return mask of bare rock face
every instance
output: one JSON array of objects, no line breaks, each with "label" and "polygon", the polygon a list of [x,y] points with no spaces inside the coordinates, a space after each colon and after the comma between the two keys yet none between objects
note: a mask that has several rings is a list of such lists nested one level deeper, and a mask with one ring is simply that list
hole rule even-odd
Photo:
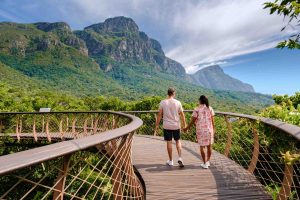
[{"label": "bare rock face", "polygon": [[48,23],[46,22],[41,22],[33,24],[37,27],[37,28],[45,32],[52,32],[58,35],[61,42],[69,46],[75,47],[77,49],[83,54],[86,55],[88,55],[88,50],[84,41],[83,41],[75,35],[73,33],[70,27],[67,23],[63,22]]},{"label": "bare rock face", "polygon": [[20,37],[11,42],[10,46],[9,50],[10,48],[10,53],[14,55],[24,57],[26,52],[26,48],[28,43],[24,37]]},{"label": "bare rock face", "polygon": [[131,18],[123,17],[116,17],[107,19],[102,23],[95,24],[87,27],[84,30],[91,29],[98,33],[107,33],[111,34],[112,33],[115,35],[121,36],[125,34],[126,33],[135,34],[133,33],[137,34],[139,33],[139,29],[137,25]]},{"label": "bare rock face", "polygon": [[[39,75],[40,71],[36,69],[43,55],[52,59],[44,59],[48,66],[55,66],[67,60],[66,65],[63,64],[62,68],[72,66],[79,69],[84,68],[88,71],[92,68],[104,76],[109,76],[114,79],[128,84],[132,87],[145,78],[157,76],[169,77],[169,78],[191,83],[211,89],[240,91],[247,92],[254,92],[253,87],[229,76],[218,66],[211,66],[201,70],[192,75],[186,74],[184,69],[181,64],[165,56],[163,49],[158,41],[148,37],[146,33],[140,31],[137,25],[132,19],[124,17],[114,17],[106,20],[102,23],[95,24],[78,31],[72,31],[69,25],[63,22],[49,23],[43,22],[32,24],[25,24],[6,22],[0,22],[0,50],[2,61],[31,76],[36,73]],[[15,62],[10,61],[15,57],[24,61],[28,66],[23,69],[21,65]],[[85,70],[78,72],[85,75]],[[166,76],[166,74],[175,75],[176,76]],[[164,72],[165,74],[161,74],[156,72]],[[36,64],[33,60],[38,59]],[[44,62],[40,63],[42,67]],[[56,73],[60,74],[61,70]]]},{"label": "bare rock face", "polygon": [[63,22],[47,23],[49,22],[41,22],[33,24],[39,29],[46,32],[55,31],[60,31],[68,33],[72,31],[70,27],[67,23]]},{"label": "bare rock face", "polygon": [[[124,17],[114,17],[106,20],[102,23],[92,25],[87,27],[82,31],[76,31],[75,34],[80,38],[85,41],[90,56],[95,57],[101,57],[105,56],[109,57],[112,61],[119,62],[133,61],[134,62],[145,62],[154,65],[154,68],[160,71],[172,74],[178,76],[185,76],[185,70],[181,64],[166,57],[159,42],[148,37],[145,33],[140,31],[136,23],[132,19]],[[100,64],[105,71],[108,65],[111,70],[113,63],[105,63],[105,65]]]},{"label": "bare rock face", "polygon": [[50,49],[51,42],[49,38],[45,37],[41,38],[37,38],[36,42],[37,41],[38,42],[37,45],[37,50],[42,51],[44,51],[48,49],[49,47]]}]

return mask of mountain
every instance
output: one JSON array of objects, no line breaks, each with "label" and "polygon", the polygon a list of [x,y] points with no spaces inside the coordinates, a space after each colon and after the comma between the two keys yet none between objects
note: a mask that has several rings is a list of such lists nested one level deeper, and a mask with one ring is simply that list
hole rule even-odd
[{"label": "mountain", "polygon": [[141,32],[136,24],[132,19],[124,17],[117,17],[106,20],[102,23],[92,25],[80,30],[73,31],[67,23],[61,22],[50,23],[44,22],[29,24],[10,23],[6,22],[0,23],[0,82],[30,91],[41,90],[77,96],[116,96],[124,100],[137,100],[145,96],[164,96],[168,87],[172,86],[178,88],[177,97],[186,102],[195,102],[200,94],[206,94],[211,100],[216,109],[229,110],[236,108],[247,108],[253,110],[272,103],[271,96],[230,91],[216,91],[204,88],[196,84],[187,81],[185,71],[181,64],[166,57],[159,42],[148,37],[145,33]]},{"label": "mountain", "polygon": [[[99,65],[91,58],[86,55],[83,50],[85,43],[70,32],[68,26],[60,26],[65,23],[52,23],[52,27],[58,28],[45,28],[48,23],[44,23],[43,30],[39,29],[42,23],[32,24],[0,23],[0,63],[3,69],[8,67],[10,68],[7,72],[21,73],[25,79],[29,79],[42,89],[66,92],[78,95],[81,94],[100,94],[123,95],[128,91],[101,70],[99,70]],[[22,86],[28,82],[18,79],[8,79],[12,73],[7,73],[0,80],[13,84],[18,84]],[[82,46],[74,43],[69,43],[75,36]],[[110,84],[110,88],[103,87]],[[68,28],[63,30],[63,27]]]},{"label": "mountain", "polygon": [[255,92],[253,87],[249,84],[245,83],[230,76],[224,73],[223,69],[219,66],[218,65],[214,65],[202,69],[193,74],[189,75],[193,82],[206,88],[212,89],[225,90],[235,91],[248,92]]},{"label": "mountain", "polygon": [[178,76],[185,76],[185,70],[181,64],[171,59],[166,57],[159,42],[156,40],[149,38],[145,33],[140,31],[136,23],[132,19],[124,17],[116,17],[105,20],[104,22],[85,27],[83,31],[76,31],[75,34],[80,38],[85,41],[88,49],[89,55],[97,60],[101,67],[105,72],[112,70],[113,67],[123,62],[130,61],[137,64],[144,62],[152,65],[156,70]]}]

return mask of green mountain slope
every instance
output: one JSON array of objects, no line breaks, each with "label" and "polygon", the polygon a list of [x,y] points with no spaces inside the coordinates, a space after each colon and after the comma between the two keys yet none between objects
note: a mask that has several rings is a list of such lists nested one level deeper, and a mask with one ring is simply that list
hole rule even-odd
[{"label": "green mountain slope", "polygon": [[99,70],[99,65],[91,58],[84,54],[78,49],[72,46],[67,45],[61,42],[59,35],[54,32],[44,32],[38,29],[33,25],[26,25],[10,23],[2,23],[0,26],[1,42],[0,61],[7,66],[18,71],[28,78],[39,81],[39,84],[42,83],[47,86],[47,89],[59,90],[63,92],[68,92],[76,95],[89,94],[87,95],[100,94],[106,95],[109,94],[114,95],[123,94],[127,91],[120,85],[113,81],[110,77],[106,76],[102,70]]},{"label": "green mountain slope", "polygon": [[138,100],[145,96],[164,96],[167,88],[171,86],[176,87],[178,91],[178,98],[186,102],[195,102],[200,94],[207,94],[217,109],[224,110],[240,109],[255,110],[272,103],[271,97],[265,95],[248,93],[210,90],[187,82],[184,69],[180,64],[166,57],[160,45],[157,41],[150,38],[144,33],[138,31],[138,27],[131,19],[121,17],[110,19],[103,23],[90,26],[81,31],[72,32],[69,26],[64,22],[52,23],[18,24],[14,23],[0,23],[0,81],[14,87],[31,91],[38,90],[46,90],[62,94],[77,96],[116,96],[125,100]]}]

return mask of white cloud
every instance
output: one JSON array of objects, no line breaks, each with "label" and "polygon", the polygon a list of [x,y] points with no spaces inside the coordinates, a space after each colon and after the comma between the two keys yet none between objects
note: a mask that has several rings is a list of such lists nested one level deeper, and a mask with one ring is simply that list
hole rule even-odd
[{"label": "white cloud", "polygon": [[[296,31],[291,29],[281,32],[280,29],[285,24],[281,16],[269,15],[268,10],[263,10],[263,3],[267,0],[158,0],[112,0],[108,1],[102,0],[50,0],[46,1],[34,0],[5,0],[2,3],[7,9],[14,10],[16,14],[15,19],[25,18],[30,16],[36,21],[40,20],[45,21],[65,21],[71,24],[72,27],[76,29],[103,21],[107,18],[121,15],[132,17],[143,31],[161,42],[166,53],[166,55],[180,62],[185,66],[193,66],[197,64],[215,63],[224,60],[241,55],[264,50],[274,47],[280,40]],[[192,67],[187,67],[188,71]]]},{"label": "white cloud", "polygon": [[262,3],[265,1],[257,1],[239,0],[223,1],[213,0],[211,1],[206,1],[193,7],[187,7],[179,14],[175,18],[173,26],[174,30],[178,30],[177,37],[182,43],[175,47],[170,49],[167,53],[169,57],[174,58],[186,65],[193,65],[196,63],[204,63],[227,59],[236,56],[268,49],[273,47],[285,36],[291,32],[279,32],[284,23],[281,16],[270,16],[267,11],[262,9]]},{"label": "white cloud", "polygon": [[221,66],[226,65],[226,66],[231,65],[227,62],[229,61],[218,61],[216,62],[205,63],[189,66],[185,67],[186,71],[188,74],[192,74],[198,71],[199,70],[206,68],[210,66],[217,65],[223,65]]}]

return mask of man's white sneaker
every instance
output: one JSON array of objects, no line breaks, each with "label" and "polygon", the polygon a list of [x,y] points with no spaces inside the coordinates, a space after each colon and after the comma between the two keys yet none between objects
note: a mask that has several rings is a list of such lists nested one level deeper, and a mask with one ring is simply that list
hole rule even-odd
[{"label": "man's white sneaker", "polygon": [[179,167],[182,167],[180,168],[184,167],[183,161],[182,158],[179,158],[178,161]]},{"label": "man's white sneaker", "polygon": [[207,167],[210,167],[210,161],[207,161],[206,163]]},{"label": "man's white sneaker", "polygon": [[205,164],[201,164],[200,166],[205,169],[208,169],[208,166]]},{"label": "man's white sneaker", "polygon": [[173,166],[173,160],[171,161],[169,160],[165,163],[169,166]]}]

